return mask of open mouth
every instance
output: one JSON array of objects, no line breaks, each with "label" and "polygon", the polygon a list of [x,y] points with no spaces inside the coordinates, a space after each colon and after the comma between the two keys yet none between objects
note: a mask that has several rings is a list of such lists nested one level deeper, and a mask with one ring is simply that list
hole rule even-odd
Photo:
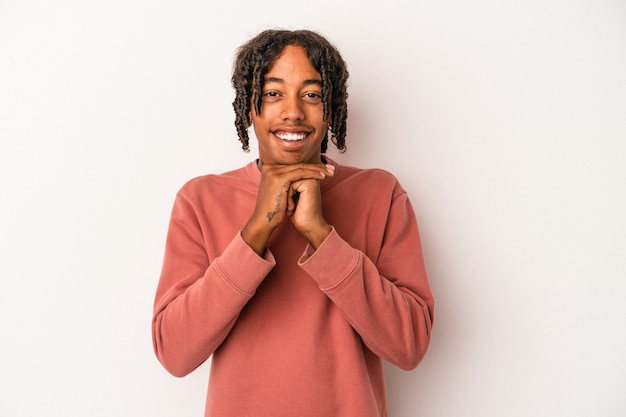
[{"label": "open mouth", "polygon": [[282,140],[287,141],[300,141],[304,139],[307,135],[306,133],[294,133],[282,132],[278,132],[274,134],[276,135],[275,136]]}]

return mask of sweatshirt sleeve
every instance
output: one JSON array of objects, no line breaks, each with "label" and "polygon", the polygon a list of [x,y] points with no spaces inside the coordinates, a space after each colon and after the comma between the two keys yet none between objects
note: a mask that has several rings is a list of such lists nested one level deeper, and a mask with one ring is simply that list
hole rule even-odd
[{"label": "sweatshirt sleeve", "polygon": [[157,358],[169,372],[176,376],[184,376],[202,364],[222,343],[234,325],[242,309],[255,293],[258,286],[276,263],[268,249],[264,258],[259,257],[245,242],[238,232],[220,256],[214,259],[208,259],[203,243],[203,235],[193,206],[179,194],[174,204],[169,226],[162,270],[155,298],[152,325],[153,344]]},{"label": "sweatshirt sleeve", "polygon": [[316,281],[320,288],[341,311],[369,349],[380,357],[406,370],[415,368],[425,355],[430,342],[434,308],[434,301],[427,276],[416,219],[408,195],[404,192],[393,199],[387,221],[383,243],[378,259],[374,262],[361,251],[350,246],[334,229],[315,252],[309,246],[300,260],[300,266]]}]

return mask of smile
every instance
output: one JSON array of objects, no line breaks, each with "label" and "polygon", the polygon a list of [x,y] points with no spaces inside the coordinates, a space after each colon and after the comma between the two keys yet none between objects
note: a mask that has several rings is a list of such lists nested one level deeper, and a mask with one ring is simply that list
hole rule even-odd
[{"label": "smile", "polygon": [[292,133],[282,132],[279,132],[275,133],[275,137],[276,136],[282,140],[287,141],[299,141],[304,139],[307,135],[306,133]]}]

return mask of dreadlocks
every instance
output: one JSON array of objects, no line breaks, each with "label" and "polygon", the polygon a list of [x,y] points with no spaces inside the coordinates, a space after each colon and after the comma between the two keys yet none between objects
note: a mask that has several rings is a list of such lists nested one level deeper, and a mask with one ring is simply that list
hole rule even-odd
[{"label": "dreadlocks", "polygon": [[[306,51],[311,65],[321,74],[322,83],[323,119],[330,122],[330,139],[341,152],[345,151],[345,145],[347,110],[347,86],[348,72],[345,63],[337,49],[322,36],[315,32],[307,30],[265,30],[238,48],[234,64],[231,82],[236,92],[233,107],[236,115],[235,124],[243,151],[249,151],[249,138],[247,128],[251,125],[250,112],[253,104],[256,113],[260,115],[265,73],[266,74],[287,45],[302,46]],[[321,153],[326,152],[329,136],[328,131],[321,143]]]}]

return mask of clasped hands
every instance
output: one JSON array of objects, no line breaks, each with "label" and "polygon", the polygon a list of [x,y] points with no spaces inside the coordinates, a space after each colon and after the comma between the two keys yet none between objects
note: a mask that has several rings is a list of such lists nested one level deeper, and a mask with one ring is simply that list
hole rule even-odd
[{"label": "clasped hands", "polygon": [[297,230],[301,233],[313,248],[317,249],[331,231],[331,226],[324,220],[321,197],[320,181],[329,176],[334,175],[335,167],[329,164],[300,163],[291,165],[263,164],[261,168],[261,177],[255,209],[250,219],[242,231],[242,236],[245,242],[257,253],[262,256],[270,236],[287,216]]}]

